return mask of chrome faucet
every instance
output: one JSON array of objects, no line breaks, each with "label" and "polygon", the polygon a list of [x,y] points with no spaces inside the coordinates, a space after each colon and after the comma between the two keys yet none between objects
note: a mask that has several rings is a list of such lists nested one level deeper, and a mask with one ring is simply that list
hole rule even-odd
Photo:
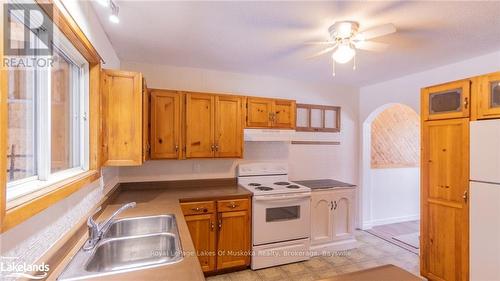
[{"label": "chrome faucet", "polygon": [[[136,207],[136,202],[130,202],[122,206],[117,210],[107,219],[101,224],[97,224],[93,218],[93,215],[88,218],[87,223],[89,233],[89,237],[83,247],[84,251],[89,251],[93,249],[100,240],[102,236],[108,229],[113,222],[115,217],[127,209]],[[94,214],[100,211],[102,207],[98,207]]]}]

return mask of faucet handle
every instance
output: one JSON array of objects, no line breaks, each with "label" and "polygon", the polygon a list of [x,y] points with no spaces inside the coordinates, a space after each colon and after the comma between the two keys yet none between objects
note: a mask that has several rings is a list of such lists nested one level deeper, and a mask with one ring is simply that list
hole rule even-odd
[{"label": "faucet handle", "polygon": [[88,217],[87,222],[88,229],[89,235],[88,239],[83,248],[84,250],[88,250],[92,249],[97,242],[99,238],[100,234],[99,227],[98,225],[93,218],[93,216],[99,212],[102,208],[99,206],[94,212],[91,216]]}]

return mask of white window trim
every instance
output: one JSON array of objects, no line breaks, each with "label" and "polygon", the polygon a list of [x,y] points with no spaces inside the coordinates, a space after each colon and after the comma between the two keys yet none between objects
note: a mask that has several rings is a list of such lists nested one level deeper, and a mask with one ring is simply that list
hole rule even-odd
[{"label": "white window trim", "polygon": [[79,68],[79,72],[81,79],[75,86],[80,91],[79,100],[79,104],[80,136],[84,136],[80,140],[80,164],[76,167],[53,173],[51,173],[51,117],[50,113],[51,109],[51,81],[50,76],[51,72],[50,68],[36,70],[36,90],[35,95],[37,107],[36,110],[36,134],[37,143],[35,152],[37,159],[36,167],[37,175],[7,183],[7,202],[29,194],[55,184],[63,180],[76,176],[89,170],[90,162],[90,138],[89,134],[90,130],[89,125],[89,64],[66,37],[62,34],[58,28],[54,25],[54,45]]}]

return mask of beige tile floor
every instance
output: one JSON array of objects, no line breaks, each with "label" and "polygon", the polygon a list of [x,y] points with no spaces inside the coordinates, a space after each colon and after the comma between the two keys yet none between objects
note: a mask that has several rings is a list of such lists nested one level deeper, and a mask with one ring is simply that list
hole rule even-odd
[{"label": "beige tile floor", "polygon": [[368,233],[363,231],[356,231],[356,237],[359,243],[359,248],[344,252],[340,255],[319,256],[314,257],[307,261],[253,271],[248,269],[243,271],[208,277],[207,281],[275,281],[282,280],[299,281],[317,280],[373,267],[385,264],[393,264],[403,268],[419,276],[419,257],[415,254]]}]

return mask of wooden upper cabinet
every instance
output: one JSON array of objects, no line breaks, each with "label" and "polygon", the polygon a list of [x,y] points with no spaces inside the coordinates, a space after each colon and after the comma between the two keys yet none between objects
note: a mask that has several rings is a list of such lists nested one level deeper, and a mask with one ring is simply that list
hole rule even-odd
[{"label": "wooden upper cabinet", "polygon": [[477,96],[478,102],[477,111],[479,119],[494,118],[500,118],[500,72],[494,73],[478,77],[477,81],[479,82],[479,90]]},{"label": "wooden upper cabinet", "polygon": [[247,97],[247,116],[246,127],[253,127],[262,128],[271,127],[272,125],[273,99],[270,99],[251,97]]},{"label": "wooden upper cabinet", "polygon": [[214,135],[215,103],[215,96],[210,94],[192,93],[186,93],[186,158],[199,158],[214,157],[215,149]]},{"label": "wooden upper cabinet", "polygon": [[238,96],[219,95],[215,97],[215,157],[232,157],[234,158],[243,156],[243,116],[242,112],[243,98]]},{"label": "wooden upper cabinet", "polygon": [[284,128],[291,129],[295,128],[296,114],[296,102],[288,100],[275,100],[274,102],[273,115],[272,119],[273,123],[273,127],[278,128]]},{"label": "wooden upper cabinet", "polygon": [[143,81],[141,73],[105,69],[101,72],[102,120],[103,151],[102,150],[103,165],[108,166],[126,166],[141,165],[145,159],[144,150],[147,146],[143,142],[147,141],[147,137],[143,137],[144,131],[147,130],[147,125],[143,121],[143,111],[147,110],[147,106],[143,106],[144,100]]},{"label": "wooden upper cabinet", "polygon": [[421,216],[422,223],[421,238],[421,274],[431,280],[468,280],[469,260],[468,248],[469,242],[469,210],[468,206],[469,186],[469,118],[459,118],[457,119],[430,121],[423,123],[422,147]]},{"label": "wooden upper cabinet", "polygon": [[151,159],[177,159],[180,157],[181,145],[181,96],[177,91],[159,90],[153,89],[155,90],[151,90]]},{"label": "wooden upper cabinet", "polygon": [[422,114],[423,120],[433,120],[468,117],[470,116],[470,103],[471,81],[467,79],[430,87],[422,89]]},{"label": "wooden upper cabinet", "polygon": [[247,109],[246,128],[272,128],[295,129],[296,102],[292,100],[284,100],[263,98],[251,97],[247,97]]}]

